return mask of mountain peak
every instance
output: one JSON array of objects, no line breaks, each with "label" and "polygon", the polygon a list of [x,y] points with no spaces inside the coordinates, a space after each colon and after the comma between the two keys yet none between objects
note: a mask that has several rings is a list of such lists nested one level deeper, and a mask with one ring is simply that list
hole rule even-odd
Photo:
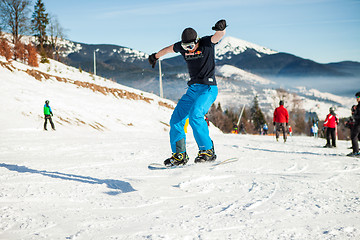
[{"label": "mountain peak", "polygon": [[237,55],[244,52],[248,49],[253,49],[258,52],[260,53],[267,54],[273,54],[278,53],[278,52],[268,48],[252,43],[233,37],[230,36],[223,38],[216,47],[216,56],[218,59],[222,59],[224,55],[225,55],[230,52],[231,53],[235,55]]}]

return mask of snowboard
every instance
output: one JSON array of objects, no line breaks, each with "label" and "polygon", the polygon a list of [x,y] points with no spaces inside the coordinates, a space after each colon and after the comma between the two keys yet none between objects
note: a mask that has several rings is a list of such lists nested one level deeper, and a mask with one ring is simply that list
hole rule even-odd
[{"label": "snowboard", "polygon": [[177,166],[172,166],[168,167],[163,164],[157,163],[151,163],[148,165],[148,169],[153,170],[173,169],[185,168],[201,164],[210,164],[210,167],[213,168],[218,166],[221,165],[227,164],[238,161],[238,158],[235,157],[233,158],[226,159],[222,161],[215,161],[200,163],[196,163],[183,165]]}]

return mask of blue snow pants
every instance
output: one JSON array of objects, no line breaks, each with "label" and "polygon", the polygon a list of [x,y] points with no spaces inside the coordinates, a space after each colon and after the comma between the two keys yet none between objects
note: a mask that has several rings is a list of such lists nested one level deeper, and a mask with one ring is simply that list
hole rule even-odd
[{"label": "blue snow pants", "polygon": [[179,101],[171,117],[170,124],[170,138],[171,148],[173,153],[186,152],[186,135],[184,130],[184,126],[187,118],[189,118],[189,123],[193,130],[194,137],[197,143],[199,150],[207,150],[212,148],[213,144],[209,134],[209,129],[204,117],[217,97],[218,89],[216,85],[193,84],[188,87],[187,91]]}]

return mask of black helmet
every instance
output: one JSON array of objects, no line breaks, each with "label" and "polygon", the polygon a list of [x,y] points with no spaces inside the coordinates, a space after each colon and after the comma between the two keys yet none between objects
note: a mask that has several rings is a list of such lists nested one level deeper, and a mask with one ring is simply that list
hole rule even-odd
[{"label": "black helmet", "polygon": [[357,97],[360,97],[360,92],[358,92],[354,95]]},{"label": "black helmet", "polygon": [[282,100],[280,100],[279,105],[284,105],[284,101]]},{"label": "black helmet", "polygon": [[45,104],[49,104],[49,100],[47,100],[46,99]]},{"label": "black helmet", "polygon": [[198,37],[197,34],[197,33],[194,29],[189,27],[189,28],[184,29],[182,33],[181,40],[182,43],[188,43],[196,41]]}]

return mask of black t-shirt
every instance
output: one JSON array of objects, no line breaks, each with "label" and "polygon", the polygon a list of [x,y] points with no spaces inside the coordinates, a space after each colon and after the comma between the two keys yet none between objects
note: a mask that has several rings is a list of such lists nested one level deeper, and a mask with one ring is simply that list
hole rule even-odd
[{"label": "black t-shirt", "polygon": [[188,51],[183,49],[180,42],[175,43],[173,49],[175,52],[179,52],[184,58],[187,64],[190,77],[190,81],[186,84],[190,85],[196,83],[210,85],[216,85],[215,72],[215,48],[214,50],[215,45],[211,41],[211,36],[206,36],[201,38],[199,42],[199,46],[193,54]]}]

